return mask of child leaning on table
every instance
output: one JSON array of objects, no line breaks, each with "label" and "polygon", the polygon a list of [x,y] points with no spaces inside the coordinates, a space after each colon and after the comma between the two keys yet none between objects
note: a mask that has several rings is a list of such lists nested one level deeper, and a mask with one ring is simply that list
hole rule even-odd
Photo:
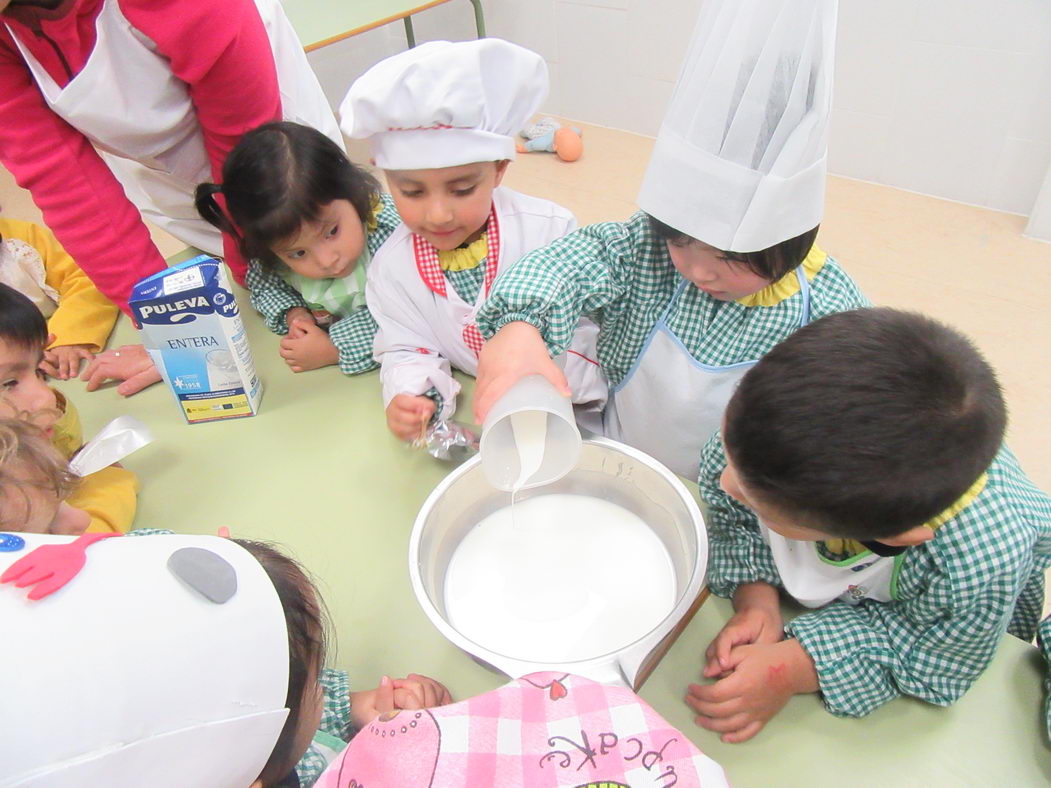
[{"label": "child leaning on table", "polygon": [[[446,688],[435,680],[415,673],[401,679],[383,677],[377,689],[350,692],[347,672],[325,667],[327,643],[323,600],[305,570],[294,560],[270,544],[250,540],[232,539],[259,562],[272,582],[282,608],[288,633],[289,666],[286,705],[289,712],[277,741],[262,771],[249,788],[307,788],[315,782],[327,766],[343,749],[356,732],[381,714],[444,705],[452,700]],[[173,532],[160,529],[136,529],[129,536],[146,537]]]},{"label": "child leaning on table", "polygon": [[[901,694],[939,705],[954,703],[986,668],[1004,632],[1032,640],[1043,605],[1044,570],[1051,564],[1051,499],[1032,484],[1002,441],[1007,415],[994,372],[964,336],[921,315],[880,308],[833,314],[797,331],[767,354],[743,379],[727,407],[721,440],[716,436],[704,447],[699,485],[709,508],[710,559],[708,580],[712,593],[733,599],[735,614],[707,649],[704,675],[715,683],[689,686],[687,698],[699,724],[734,742],[752,737],[797,693],[820,692],[827,709],[838,716],[862,716]],[[778,604],[781,592],[813,610],[784,624]]]},{"label": "child leaning on table", "polygon": [[48,230],[34,223],[0,218],[0,281],[25,295],[45,316],[51,337],[44,355],[43,368],[49,374],[64,379],[75,377],[79,372],[81,360],[90,359],[104,348],[118,316],[118,308],[102,294]]},{"label": "child leaning on table", "polygon": [[[40,367],[49,337],[47,324],[42,314],[26,296],[6,285],[0,283],[0,416],[26,418],[40,429],[67,463],[84,443],[77,409],[60,392],[50,387]],[[126,532],[133,522],[137,505],[138,479],[133,473],[115,463],[81,478],[64,502],[71,507],[85,511],[90,518],[88,532]]]},{"label": "child leaning on table", "polygon": [[[223,163],[223,184],[199,184],[196,193],[196,209],[207,221],[236,238],[249,263],[246,281],[252,303],[273,332],[284,335],[279,353],[294,373],[337,364],[346,375],[358,374],[375,368],[372,351],[376,325],[365,303],[365,275],[372,255],[401,222],[389,197],[380,194],[379,184],[370,174],[353,164],[336,144],[314,128],[290,122],[263,124],[245,135]],[[221,194],[233,223],[215,200]]]},{"label": "child leaning on table", "polygon": [[[540,55],[508,42],[490,38],[466,42],[431,41],[380,62],[354,82],[340,108],[342,129],[349,138],[369,138],[376,165],[385,171],[393,199],[403,222],[377,252],[368,276],[368,302],[378,325],[374,352],[380,363],[388,428],[403,441],[417,437],[426,422],[451,418],[460,387],[452,375],[452,367],[475,375],[483,340],[473,320],[498,275],[516,265],[521,256],[570,232],[577,225],[572,214],[557,203],[512,191],[500,184],[515,153],[514,134],[526,123],[548,91],[547,67]],[[606,400],[606,383],[594,358],[595,325],[574,321],[566,330],[566,374],[573,385],[574,403],[584,412],[597,414]]]}]

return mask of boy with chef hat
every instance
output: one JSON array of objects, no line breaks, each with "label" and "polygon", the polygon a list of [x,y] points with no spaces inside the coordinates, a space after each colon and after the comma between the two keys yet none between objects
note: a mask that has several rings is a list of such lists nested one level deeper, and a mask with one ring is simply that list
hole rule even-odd
[{"label": "boy with chef hat", "polygon": [[[492,38],[466,42],[430,42],[389,58],[372,67],[352,85],[340,108],[342,130],[348,137],[370,139],[375,164],[384,170],[402,223],[375,255],[368,275],[367,302],[379,327],[375,342],[389,427],[405,441],[419,435],[424,424],[452,416],[459,385],[450,374],[453,367],[474,375],[483,340],[473,320],[498,274],[514,265],[521,256],[575,230],[575,218],[554,202],[520,194],[500,185],[515,151],[514,137],[540,105],[548,90],[547,66],[538,54],[502,40]],[[574,401],[598,408],[604,403],[606,387],[596,363],[586,357],[594,345],[595,325],[574,321],[566,336],[566,374],[574,383]]]},{"label": "boy with chef hat", "polygon": [[474,413],[481,419],[501,393],[522,376],[540,372],[565,390],[565,381],[548,356],[562,352],[580,315],[591,317],[599,324],[598,360],[612,387],[603,425],[605,434],[646,451],[683,476],[696,479],[702,446],[718,427],[725,406],[742,374],[785,336],[820,316],[868,304],[848,274],[813,242],[822,217],[836,0],[713,0],[705,3],[639,194],[640,211],[627,221],[588,226],[529,255],[497,282],[477,320],[489,340],[480,361]]}]

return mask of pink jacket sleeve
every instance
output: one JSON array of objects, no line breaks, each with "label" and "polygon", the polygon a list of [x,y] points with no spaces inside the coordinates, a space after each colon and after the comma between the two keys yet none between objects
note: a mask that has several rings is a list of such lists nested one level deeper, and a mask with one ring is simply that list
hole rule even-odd
[{"label": "pink jacket sleeve", "polygon": [[165,263],[152,241],[136,207],[125,197],[123,189],[87,139],[49,109],[5,28],[0,25],[0,118],[0,159],[21,186],[30,191],[49,228],[105,295],[127,312],[127,301],[132,285],[141,278],[162,269]]},{"label": "pink jacket sleeve", "polygon": [[[33,196],[46,223],[101,290],[125,311],[133,283],[159,270],[165,265],[135,207],[124,195],[123,189],[87,139],[48,109],[8,32],[0,25],[0,116],[5,119],[0,132],[0,160]],[[121,8],[129,22],[156,43],[159,51],[170,59],[174,74],[187,83],[201,125],[214,180],[219,181],[222,161],[244,132],[259,124],[280,118],[281,108],[275,67],[266,32],[253,0],[229,0],[220,7],[205,0],[174,0],[161,4],[143,0],[123,0]],[[225,238],[227,260],[239,281],[247,269],[231,238]]]}]

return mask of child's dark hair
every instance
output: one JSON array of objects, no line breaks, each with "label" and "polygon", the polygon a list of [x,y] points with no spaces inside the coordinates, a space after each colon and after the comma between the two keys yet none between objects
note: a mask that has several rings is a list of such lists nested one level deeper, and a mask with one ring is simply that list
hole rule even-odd
[{"label": "child's dark hair", "polygon": [[725,413],[724,446],[741,482],[763,503],[780,509],[800,524],[829,534],[864,541],[893,537],[928,521],[956,502],[988,467],[1001,446],[1008,417],[995,373],[967,338],[956,331],[922,315],[885,308],[871,308],[829,315],[797,331],[769,352],[744,376]]},{"label": "child's dark hair", "polygon": [[[380,193],[379,183],[371,174],[351,162],[336,143],[312,127],[290,122],[275,122],[262,125],[245,134],[226,159],[222,169],[223,184],[202,183],[196,188],[195,202],[198,212],[208,222],[237,239],[242,254],[271,266],[280,264],[271,250],[272,245],[297,233],[303,223],[317,220],[322,207],[337,199],[348,199],[363,222],[370,218],[373,203]],[[229,219],[214,198],[218,192],[225,197]]]},{"label": "child's dark hair", "polygon": [[32,301],[20,292],[4,284],[0,284],[0,340],[13,344],[21,348],[30,348],[43,347],[47,342],[48,332],[46,320]]},{"label": "child's dark hair", "polygon": [[326,651],[325,620],[321,599],[310,579],[298,563],[269,544],[235,538],[233,541],[249,552],[263,567],[274,586],[281,603],[288,633],[289,675],[286,702],[289,713],[272,753],[258,778],[264,787],[277,786],[286,777],[303,754],[292,752],[302,712],[303,701],[312,672],[317,677],[324,664]]},{"label": "child's dark hair", "polygon": [[[819,227],[815,228],[763,250],[744,253],[720,250],[722,257],[771,282],[778,280],[799,266],[806,257],[815,243]],[[674,245],[684,245],[696,239],[674,228],[647,214],[653,231],[662,239]]]}]

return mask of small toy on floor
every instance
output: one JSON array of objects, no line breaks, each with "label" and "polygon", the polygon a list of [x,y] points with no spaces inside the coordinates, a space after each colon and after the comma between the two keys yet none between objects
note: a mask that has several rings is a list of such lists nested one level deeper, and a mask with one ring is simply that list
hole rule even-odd
[{"label": "small toy on floor", "polygon": [[583,152],[582,131],[574,126],[564,126],[553,118],[546,117],[522,130],[520,134],[527,142],[516,144],[516,150],[520,153],[542,151],[555,153],[562,161],[571,162],[578,160]]}]

